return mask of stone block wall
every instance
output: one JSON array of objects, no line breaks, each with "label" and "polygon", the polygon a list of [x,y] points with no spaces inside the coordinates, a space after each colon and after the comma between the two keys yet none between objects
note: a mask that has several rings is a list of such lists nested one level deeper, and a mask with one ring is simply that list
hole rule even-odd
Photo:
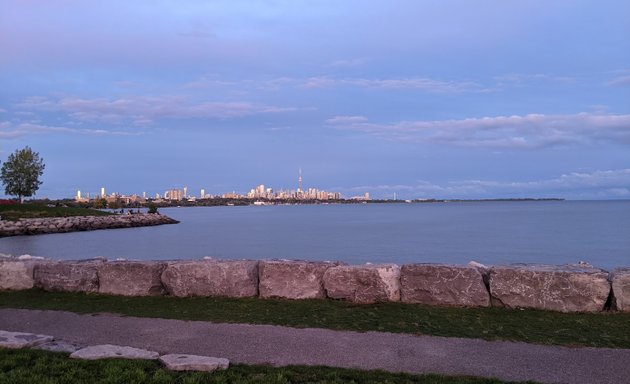
[{"label": "stone block wall", "polygon": [[244,260],[148,261],[120,261],[108,262],[103,259],[75,261],[29,260],[0,257],[0,290],[18,290],[36,287],[49,291],[83,292],[133,296],[166,295],[181,297],[196,296],[241,298],[246,297],[297,299],[334,299],[359,303],[398,302],[445,306],[476,307],[501,306],[512,308],[527,308],[567,312],[597,312],[608,309],[630,312],[630,268],[617,268],[610,274],[603,270],[581,265],[519,265],[486,267],[476,263],[465,266],[438,264],[412,264],[400,266],[394,264],[349,266],[340,263],[276,260]]}]

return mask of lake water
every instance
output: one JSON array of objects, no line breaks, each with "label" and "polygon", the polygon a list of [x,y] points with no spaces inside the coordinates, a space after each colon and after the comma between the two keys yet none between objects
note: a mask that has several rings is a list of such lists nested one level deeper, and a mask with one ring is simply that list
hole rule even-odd
[{"label": "lake water", "polygon": [[438,262],[464,264],[471,260],[487,264],[526,263],[562,264],[583,261],[608,269],[618,266],[630,266],[630,201],[543,201],[539,202],[476,202],[454,203],[318,205],[284,206],[165,208],[159,211],[182,222],[176,225],[4,238],[0,240],[0,252],[17,255],[26,254],[64,259],[78,259],[104,256],[111,260],[118,258],[149,260],[166,259],[197,259],[206,256],[225,259],[255,259],[272,258],[344,261],[351,264],[391,262],[395,263]]}]

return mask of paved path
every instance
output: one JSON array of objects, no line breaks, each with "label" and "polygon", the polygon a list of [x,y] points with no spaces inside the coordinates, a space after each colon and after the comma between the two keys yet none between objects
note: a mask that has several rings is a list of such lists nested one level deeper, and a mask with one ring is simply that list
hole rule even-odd
[{"label": "paved path", "polygon": [[320,329],[300,329],[265,325],[217,324],[206,322],[127,317],[110,314],[82,315],[59,311],[0,309],[0,329],[52,335],[59,339],[85,345],[110,343],[150,349],[162,353],[187,353],[229,358],[234,363],[286,365],[322,365],[416,373],[435,373],[453,375],[469,375],[519,381],[532,380],[549,383],[630,383],[630,349],[572,348],[521,343],[383,333],[373,332],[361,333]]}]

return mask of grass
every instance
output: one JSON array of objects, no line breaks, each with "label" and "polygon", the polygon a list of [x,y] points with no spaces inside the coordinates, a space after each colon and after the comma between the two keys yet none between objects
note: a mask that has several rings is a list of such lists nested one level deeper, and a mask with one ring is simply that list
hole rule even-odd
[{"label": "grass", "polygon": [[232,365],[228,370],[211,373],[189,372],[174,372],[164,369],[157,361],[149,361],[114,359],[93,361],[71,360],[67,354],[35,350],[0,350],[0,384],[25,384],[38,383],[45,384],[68,383],[105,383],[109,384],[120,383],[128,384],[155,383],[179,383],[183,384],[206,383],[277,383],[282,384],[295,383],[384,383],[483,384],[502,383],[498,380],[467,377],[452,377],[437,375],[416,375],[324,367],[315,367],[297,366],[281,367],[238,365]]},{"label": "grass", "polygon": [[220,298],[128,297],[75,293],[56,293],[37,290],[0,292],[0,308],[14,308],[62,310],[80,313],[92,313],[109,312],[132,316],[234,323],[269,324],[301,328],[310,327],[364,332],[375,331],[496,340],[509,340],[540,344],[620,348],[630,348],[630,313],[567,314],[549,311],[527,310],[512,310],[500,308],[452,308],[396,303],[385,303],[369,305],[358,305],[334,300],[318,300],[240,299]]},{"label": "grass", "polygon": [[101,216],[110,215],[110,213],[92,209],[76,207],[51,207],[41,204],[12,204],[8,205],[0,205],[0,217],[4,220],[17,220],[21,218],[36,218],[59,217],[82,216]]}]

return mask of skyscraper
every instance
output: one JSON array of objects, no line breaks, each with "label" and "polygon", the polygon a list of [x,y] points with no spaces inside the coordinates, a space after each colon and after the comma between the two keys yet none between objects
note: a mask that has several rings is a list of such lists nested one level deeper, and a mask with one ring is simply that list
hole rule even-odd
[{"label": "skyscraper", "polygon": [[300,193],[302,192],[302,172],[300,167],[299,169],[298,184],[298,188],[297,192]]},{"label": "skyscraper", "polygon": [[102,198],[106,197],[105,189],[103,186],[101,189],[101,196]]}]

